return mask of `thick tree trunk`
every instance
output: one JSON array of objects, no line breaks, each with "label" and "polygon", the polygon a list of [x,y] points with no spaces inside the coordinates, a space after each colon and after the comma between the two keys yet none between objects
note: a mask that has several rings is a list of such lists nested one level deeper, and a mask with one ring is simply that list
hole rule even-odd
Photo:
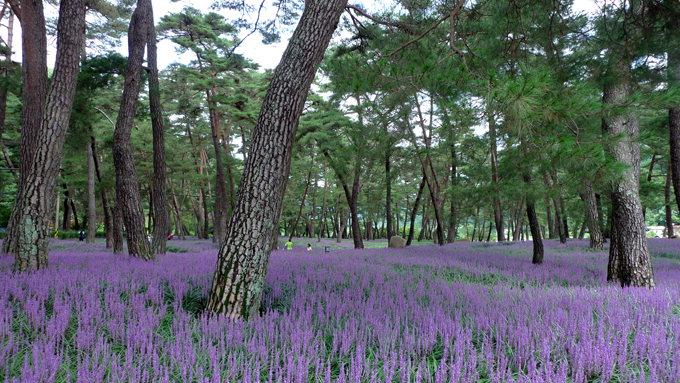
[{"label": "thick tree trunk", "polygon": [[222,243],[218,256],[218,261],[207,306],[209,310],[222,313],[233,319],[256,315],[259,309],[268,259],[272,249],[271,237],[279,219],[283,194],[290,169],[291,151],[299,118],[318,65],[322,58],[346,4],[347,0],[305,1],[305,9],[280,63],[274,72],[269,88],[263,102],[258,120],[252,134],[248,159],[245,166],[238,194],[238,201],[228,226],[226,240]]},{"label": "thick tree trunk", "polygon": [[132,150],[131,136],[133,121],[137,105],[138,97],[141,85],[141,72],[145,48],[148,35],[149,20],[147,15],[150,7],[150,0],[138,0],[137,5],[132,17],[128,31],[128,46],[129,54],[122,99],[114,133],[114,142],[113,147],[116,176],[116,191],[117,207],[122,209],[127,236],[128,252],[131,256],[146,260],[152,260],[154,256],[146,235],[144,217],[141,202],[140,189],[135,168]]},{"label": "thick tree trunk", "polygon": [[95,196],[96,192],[95,187],[95,168],[93,148],[92,147],[91,142],[87,141],[86,145],[88,161],[88,173],[87,192],[88,196],[87,223],[87,235],[86,239],[87,243],[94,243],[96,234],[96,203]]},{"label": "thick tree trunk", "polygon": [[[608,280],[618,279],[622,286],[639,286],[654,287],[654,281],[650,255],[645,234],[645,226],[639,194],[640,154],[640,145],[638,141],[639,125],[636,114],[629,111],[620,112],[612,111],[603,120],[603,129],[605,134],[611,137],[621,137],[608,148],[615,161],[625,165],[621,176],[612,181],[612,242],[610,246]],[[616,57],[612,52],[606,76],[603,101],[607,109],[615,109],[626,103],[629,93],[629,82],[630,70],[628,61],[621,57]]]},{"label": "thick tree trunk", "polygon": [[[46,28],[42,1],[29,0],[22,1],[19,8],[16,1],[11,2],[12,8],[21,11],[16,13],[20,21],[22,29],[22,71],[23,79],[22,102],[22,119],[18,189],[16,195],[22,194],[22,189],[26,184],[26,180],[31,167],[31,162],[37,149],[39,131],[42,124],[48,86]],[[18,244],[13,241],[18,235],[20,216],[12,214],[8,223],[7,238],[3,244],[3,253],[16,253]]]},{"label": "thick tree trunk", "polygon": [[166,184],[165,134],[162,107],[160,97],[160,89],[158,73],[156,35],[151,0],[147,14],[148,19],[147,42],[148,73],[149,99],[152,124],[153,146],[153,192],[154,228],[152,251],[158,254],[165,254],[167,238],[171,231]]},{"label": "thick tree trunk", "polygon": [[586,222],[590,237],[590,248],[600,250],[604,248],[604,239],[600,225],[600,220],[597,208],[596,197],[592,185],[592,181],[589,179],[584,179],[582,183],[583,191],[580,195],[585,204],[585,212]]},{"label": "thick tree trunk", "polygon": [[35,150],[29,162],[29,170],[23,174],[25,178],[25,187],[20,187],[16,198],[12,215],[17,225],[9,234],[10,252],[15,255],[14,270],[19,271],[35,270],[46,267],[48,259],[49,224],[52,214],[54,189],[60,166],[63,147],[74,98],[82,48],[85,35],[85,0],[73,0],[60,3],[58,27],[57,54],[54,74],[43,113],[38,113],[42,122],[37,136],[32,144]]},{"label": "thick tree trunk", "polygon": [[31,162],[37,149],[37,145],[40,127],[43,122],[43,111],[45,107],[48,88],[47,51],[46,25],[43,8],[43,2],[35,0],[22,0],[20,4],[20,19],[22,31],[22,67],[23,79],[22,102],[22,122],[20,156],[20,184],[25,182],[31,167]]}]

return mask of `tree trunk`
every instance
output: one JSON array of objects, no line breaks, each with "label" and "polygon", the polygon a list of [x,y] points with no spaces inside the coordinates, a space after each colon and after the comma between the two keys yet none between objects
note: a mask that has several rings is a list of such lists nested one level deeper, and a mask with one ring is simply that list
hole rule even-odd
[{"label": "tree trunk", "polygon": [[124,240],[123,233],[124,223],[122,209],[116,201],[116,205],[113,210],[113,224],[112,228],[113,234],[113,250],[114,254],[118,254],[123,252],[124,246]]},{"label": "tree trunk", "polygon": [[415,222],[421,199],[426,182],[424,178],[421,181],[411,212],[410,217],[410,224],[408,236],[406,246],[410,246],[412,242],[414,236],[415,226]]},{"label": "tree trunk", "polygon": [[256,315],[259,309],[268,259],[272,249],[271,237],[279,219],[283,194],[290,169],[291,151],[299,118],[318,65],[322,58],[346,4],[346,0],[329,0],[325,1],[306,1],[304,11],[298,25],[278,66],[275,70],[266,95],[263,101],[258,121],[252,134],[248,159],[245,165],[238,193],[238,202],[227,229],[226,240],[222,243],[218,256],[218,261],[207,306],[208,310],[223,313],[230,318],[235,319]]},{"label": "tree trunk", "polygon": [[158,74],[156,35],[154,23],[152,3],[149,1],[147,16],[148,17],[147,46],[149,99],[152,124],[153,148],[153,190],[154,229],[152,251],[158,254],[165,254],[167,238],[171,231],[170,219],[168,211],[169,207],[166,188],[165,134],[162,107],[160,97],[160,88]]},{"label": "tree trunk", "polygon": [[107,195],[106,190],[102,184],[102,179],[100,170],[95,138],[92,135],[91,142],[95,173],[100,186],[100,191],[102,202],[102,206],[104,214],[104,224],[106,235],[106,248],[112,248],[114,243],[113,236],[113,216]]},{"label": "tree trunk", "polygon": [[[657,152],[654,152],[651,159],[648,171],[646,178],[647,183],[650,184],[652,183],[654,166],[655,165],[658,154]],[[646,217],[646,206],[642,206],[643,217],[647,218]]]},{"label": "tree trunk", "polygon": [[[637,286],[654,287],[654,281],[650,255],[645,234],[645,226],[639,194],[640,154],[640,145],[638,141],[639,125],[636,114],[629,111],[612,111],[603,118],[603,129],[606,136],[619,138],[608,148],[615,161],[625,165],[621,176],[612,181],[612,238],[609,256],[608,280],[618,279],[622,286]],[[627,101],[629,93],[629,80],[630,74],[629,61],[610,52],[610,61],[607,71],[603,100],[606,109],[621,108]]]},{"label": "tree trunk", "polygon": [[451,142],[451,175],[450,210],[447,238],[447,243],[454,243],[457,236],[458,216],[457,218],[458,202],[456,199],[455,189],[457,186],[457,166],[458,160],[455,146],[455,142]]},{"label": "tree trunk", "polygon": [[22,102],[22,121],[20,155],[20,184],[24,184],[31,167],[31,163],[37,149],[37,141],[43,118],[43,111],[45,107],[48,88],[47,49],[46,26],[42,1],[30,0],[23,0],[20,4],[20,19],[22,31],[22,67],[23,79]]},{"label": "tree trunk", "polygon": [[326,169],[324,166],[324,174],[323,178],[324,182],[323,197],[321,210],[321,214],[319,224],[318,238],[317,242],[321,242],[321,238],[324,234],[324,230],[327,226],[326,219],[327,213],[326,209],[327,201],[327,184],[326,173]]},{"label": "tree trunk", "polygon": [[[61,226],[62,231],[70,230],[70,223],[71,219],[70,214],[71,210],[70,209],[70,191],[66,183],[62,184],[64,191],[63,214]],[[55,221],[55,223],[55,229],[57,226]]]},{"label": "tree trunk", "polygon": [[492,175],[493,197],[494,220],[496,227],[498,241],[501,242],[506,240],[505,236],[502,203],[498,195],[500,191],[499,188],[499,178],[497,162],[497,147],[495,119],[493,112],[490,107],[487,107],[487,117],[489,129],[489,133],[491,144],[491,165]]},{"label": "tree trunk", "polygon": [[86,239],[87,243],[94,243],[96,234],[96,203],[95,196],[96,192],[95,187],[95,169],[93,149],[90,140],[86,144],[87,148],[88,166],[88,180],[87,187],[88,201],[87,218],[88,224],[87,226],[88,230]]},{"label": "tree trunk", "polygon": [[216,104],[214,100],[214,94],[212,90],[206,90],[208,104],[210,105],[209,112],[212,137],[215,155],[216,181],[214,219],[214,238],[219,244],[223,241],[227,228],[226,229],[228,215],[227,210],[228,206],[226,186],[226,180],[224,172],[224,163],[220,147],[219,138],[220,122]]},{"label": "tree trunk", "polygon": [[550,203],[550,199],[546,194],[545,198],[546,218],[548,229],[548,238],[552,239],[555,238],[554,231],[554,221],[552,217],[552,209]]},{"label": "tree trunk", "polygon": [[[671,173],[673,188],[678,209],[680,209],[680,102],[673,107],[669,109],[669,132]],[[668,81],[669,87],[674,86],[680,88],[680,49],[668,53]]]},{"label": "tree trunk", "polygon": [[671,169],[670,162],[667,169],[666,183],[665,186],[665,214],[666,234],[668,238],[674,238],[674,232],[672,216],[671,195],[672,169]]},{"label": "tree trunk", "polygon": [[[22,29],[22,71],[23,79],[22,102],[22,120],[20,154],[20,170],[16,196],[22,194],[22,189],[25,185],[37,147],[39,132],[42,123],[48,87],[47,66],[47,59],[46,26],[43,9],[43,1],[22,1],[19,8],[16,1],[11,2],[12,9],[19,10],[16,14],[20,21]],[[20,216],[12,214],[9,221],[7,231],[7,237],[3,244],[3,253],[16,253],[18,244],[13,240],[18,237]]]},{"label": "tree trunk", "polygon": [[[8,89],[8,85],[0,86],[0,151],[2,151],[3,157],[12,175],[16,178],[18,178],[18,174],[6,148],[2,139],[3,134],[6,121],[6,116]],[[9,69],[12,65],[12,58],[14,18],[14,13],[10,8],[8,16],[8,23],[7,27],[8,31],[8,35],[6,43],[5,59],[1,70],[2,74],[2,77],[6,82],[9,75]]]},{"label": "tree trunk", "polygon": [[131,256],[146,260],[152,260],[154,256],[146,236],[144,218],[141,202],[140,189],[135,168],[132,150],[131,135],[141,82],[141,70],[148,33],[149,23],[148,14],[150,6],[150,0],[138,0],[137,5],[132,17],[128,31],[128,48],[129,54],[122,99],[114,133],[114,142],[113,147],[116,176],[116,192],[117,206],[122,210],[127,236],[128,252]]},{"label": "tree trunk", "polygon": [[[385,206],[386,226],[386,230],[388,241],[393,234],[392,210],[391,197],[391,183],[392,179],[391,172],[391,151],[388,149],[385,156],[385,177],[386,195]],[[386,124],[385,129],[384,134],[386,134]]]},{"label": "tree trunk", "polygon": [[[29,170],[22,175],[25,179],[25,187],[19,187],[10,221],[17,224],[8,234],[9,249],[15,256],[14,270],[22,272],[46,267],[48,262],[49,222],[52,215],[54,189],[60,166],[63,147],[73,104],[85,31],[85,0],[73,0],[60,3],[58,27],[57,56],[53,78],[48,92],[44,111],[37,117],[42,121],[39,131],[32,144],[35,150],[29,162]],[[30,44],[40,45],[39,37]],[[36,110],[28,108],[28,113],[36,113]],[[25,1],[22,6],[30,3]]]},{"label": "tree trunk", "polygon": [[583,191],[580,195],[585,204],[585,211],[586,223],[589,231],[590,239],[589,248],[600,250],[604,248],[604,239],[600,225],[600,220],[597,208],[596,197],[592,187],[592,181],[589,179],[584,179],[582,183]]}]

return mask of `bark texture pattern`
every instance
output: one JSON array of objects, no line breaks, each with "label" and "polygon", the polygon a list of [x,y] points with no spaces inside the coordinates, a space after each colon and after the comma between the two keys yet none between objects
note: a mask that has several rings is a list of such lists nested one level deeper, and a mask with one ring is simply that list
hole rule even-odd
[{"label": "bark texture pattern", "polygon": [[257,314],[260,305],[268,259],[272,249],[272,236],[278,224],[283,194],[289,172],[292,146],[300,115],[315,73],[336,27],[347,0],[308,0],[299,23],[278,66],[274,72],[269,88],[263,102],[258,121],[253,131],[247,160],[237,198],[237,205],[228,225],[227,234],[218,254],[218,261],[207,306],[209,310],[223,313],[234,319]]}]

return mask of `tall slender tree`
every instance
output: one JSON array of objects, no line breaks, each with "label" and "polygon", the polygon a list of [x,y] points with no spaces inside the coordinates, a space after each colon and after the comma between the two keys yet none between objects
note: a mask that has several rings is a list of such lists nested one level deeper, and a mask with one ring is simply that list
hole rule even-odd
[{"label": "tall slender tree", "polygon": [[131,133],[141,85],[141,72],[145,48],[148,38],[150,0],[138,0],[136,9],[133,13],[128,31],[128,48],[129,54],[122,98],[114,132],[114,143],[113,147],[116,178],[116,209],[121,209],[127,236],[128,251],[131,256],[147,260],[153,259],[154,255],[148,242],[146,234],[140,192],[131,144]]},{"label": "tall slender tree", "polygon": [[154,219],[153,252],[163,255],[166,251],[166,242],[171,229],[170,224],[166,187],[165,133],[162,107],[160,97],[160,88],[158,74],[157,53],[156,34],[153,15],[153,5],[149,2],[148,18],[147,43],[149,98],[152,123],[153,147],[153,185],[152,189],[153,195]]}]

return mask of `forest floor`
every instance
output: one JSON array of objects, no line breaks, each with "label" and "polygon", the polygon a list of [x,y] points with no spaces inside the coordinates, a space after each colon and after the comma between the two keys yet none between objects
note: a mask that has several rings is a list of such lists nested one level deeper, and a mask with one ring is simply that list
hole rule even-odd
[{"label": "forest floor", "polygon": [[[232,321],[202,312],[216,260],[217,246],[210,241],[193,239],[169,241],[170,253],[148,263],[109,252],[101,241],[91,245],[75,240],[52,240],[49,269],[27,274],[11,273],[11,256],[0,256],[0,381],[17,382],[59,381],[210,382],[386,382],[679,382],[680,374],[680,240],[650,239],[657,285],[656,289],[623,289],[605,281],[607,253],[590,251],[586,241],[546,242],[546,261],[542,266],[531,265],[531,243],[457,243],[444,246],[425,245],[402,249],[370,248],[359,250],[335,248],[326,253],[321,243],[312,242],[313,251],[304,251],[309,240],[300,238],[293,251],[274,251],[270,260],[260,315],[247,321]],[[351,239],[341,243],[351,248]]]}]

